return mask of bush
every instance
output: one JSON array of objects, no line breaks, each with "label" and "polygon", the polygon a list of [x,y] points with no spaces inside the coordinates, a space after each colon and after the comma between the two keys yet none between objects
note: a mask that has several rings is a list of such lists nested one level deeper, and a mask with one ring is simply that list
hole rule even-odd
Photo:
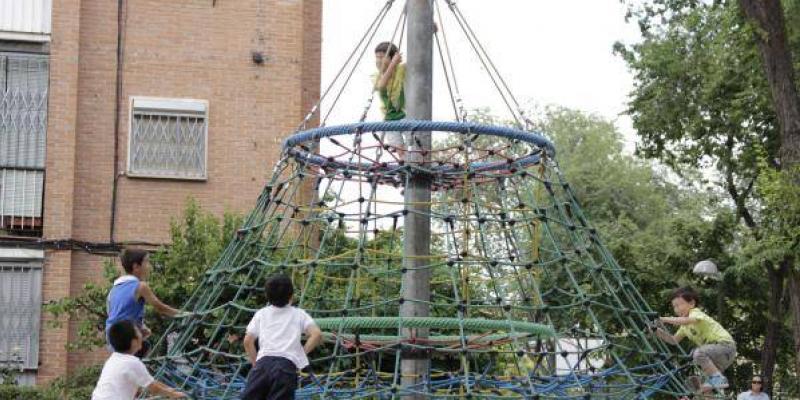
[{"label": "bush", "polygon": [[20,386],[8,384],[0,384],[0,400],[83,400],[91,398],[91,395],[102,368],[101,366],[94,366],[81,369],[75,373],[66,377],[59,378],[45,385],[37,386]]}]

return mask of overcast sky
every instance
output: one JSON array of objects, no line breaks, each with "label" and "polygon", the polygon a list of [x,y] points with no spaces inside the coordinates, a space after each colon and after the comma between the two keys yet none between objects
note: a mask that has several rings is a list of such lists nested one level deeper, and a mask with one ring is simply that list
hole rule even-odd
[{"label": "overcast sky", "polygon": [[[625,6],[618,0],[457,0],[456,3],[519,100],[540,105],[556,104],[598,114],[615,121],[628,140],[628,148],[632,147],[633,135],[629,119],[619,114],[625,109],[626,98],[632,87],[632,77],[621,59],[612,54],[614,41],[633,42],[639,38],[636,26],[624,22]],[[385,1],[381,0],[325,0],[323,15],[322,89],[331,81]],[[503,104],[448,9],[442,5],[443,26],[454,55],[455,70],[466,108],[489,107],[496,114],[507,117]],[[370,94],[371,84],[370,75],[374,73],[374,57],[371,49],[379,42],[390,39],[404,1],[396,0],[382,27],[378,32],[329,119],[328,124],[352,122],[358,119]],[[434,119],[454,119],[438,58],[435,63],[434,100]],[[373,105],[369,119],[380,119],[377,101]],[[331,102],[323,102],[323,114],[330,108]]]}]

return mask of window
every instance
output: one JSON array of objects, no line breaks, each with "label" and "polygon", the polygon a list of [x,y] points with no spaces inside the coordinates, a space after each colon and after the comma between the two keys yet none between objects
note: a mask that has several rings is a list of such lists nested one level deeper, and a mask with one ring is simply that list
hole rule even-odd
[{"label": "window", "polygon": [[39,337],[42,299],[41,295],[42,279],[42,267],[43,251],[38,250],[12,249],[4,248],[0,250],[0,368],[9,368],[29,373],[38,368]]},{"label": "window", "polygon": [[47,55],[40,55],[0,52],[0,229],[21,232],[41,230],[43,183],[44,184],[49,60]]},{"label": "window", "polygon": [[207,121],[208,107],[207,102],[196,100],[142,98],[133,97],[131,104],[131,122],[129,138],[128,167],[128,175],[136,177],[186,179],[201,180],[206,179],[207,150]]}]

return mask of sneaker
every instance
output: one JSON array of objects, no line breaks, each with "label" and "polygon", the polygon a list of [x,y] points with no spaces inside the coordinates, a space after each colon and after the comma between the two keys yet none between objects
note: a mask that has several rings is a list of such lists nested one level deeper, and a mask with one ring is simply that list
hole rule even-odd
[{"label": "sneaker", "polygon": [[718,374],[720,375],[715,375],[708,378],[707,382],[703,383],[704,388],[712,389],[716,390],[728,388],[729,384],[727,379],[724,375]]}]

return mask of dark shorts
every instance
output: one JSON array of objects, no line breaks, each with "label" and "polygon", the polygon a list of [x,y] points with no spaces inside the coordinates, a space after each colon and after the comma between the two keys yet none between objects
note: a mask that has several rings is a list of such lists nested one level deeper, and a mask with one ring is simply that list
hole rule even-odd
[{"label": "dark shorts", "polygon": [[248,375],[246,385],[241,397],[242,400],[290,400],[294,399],[294,394],[297,387],[298,376],[296,367],[294,363],[286,358],[266,356],[258,360]]}]

